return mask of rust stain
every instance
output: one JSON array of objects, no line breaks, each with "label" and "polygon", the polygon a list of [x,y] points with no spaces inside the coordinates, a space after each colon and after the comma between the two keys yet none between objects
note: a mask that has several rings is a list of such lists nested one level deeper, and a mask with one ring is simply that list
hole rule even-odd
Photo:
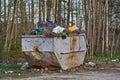
[{"label": "rust stain", "polygon": [[38,46],[34,46],[33,49],[35,52],[40,52],[39,47]]},{"label": "rust stain", "polygon": [[[60,69],[60,65],[59,64],[56,57],[53,52],[40,52],[42,53],[38,52],[25,52],[29,54],[30,55],[26,55],[26,54],[24,55],[28,58],[26,58],[30,65],[33,67],[41,68],[42,67],[47,67],[51,70]],[[48,55],[48,53],[49,53],[49,54]]]},{"label": "rust stain", "polygon": [[77,61],[78,63],[78,59],[77,55],[73,54],[70,54],[67,58],[67,64],[69,67],[73,67],[78,65],[78,64]]},{"label": "rust stain", "polygon": [[73,52],[77,43],[77,38],[76,37],[72,37],[72,38],[71,42],[72,40],[71,44],[71,48],[70,48]]}]

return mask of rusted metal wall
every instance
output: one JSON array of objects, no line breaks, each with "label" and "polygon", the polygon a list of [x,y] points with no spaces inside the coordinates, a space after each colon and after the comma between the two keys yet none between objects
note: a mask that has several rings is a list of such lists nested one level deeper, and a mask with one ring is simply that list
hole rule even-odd
[{"label": "rusted metal wall", "polygon": [[[29,36],[31,37],[28,36],[27,37],[23,37],[22,40],[22,51],[25,51],[23,52],[28,51],[34,51],[38,49],[40,51],[45,51],[52,52],[53,50],[53,39],[51,38],[43,38],[37,37],[33,37]],[[33,36],[35,36],[34,34]]]},{"label": "rusted metal wall", "polygon": [[78,66],[81,64],[83,64],[84,59],[86,52],[86,47],[85,34],[81,34],[78,36],[74,36],[68,37],[65,39],[59,38],[61,37],[48,38],[42,37],[35,35],[31,36],[30,34],[30,36],[26,35],[22,36],[22,50],[25,54],[28,61],[31,65],[40,66],[45,67],[45,66],[49,67],[51,66],[60,67],[65,70],[71,68]]},{"label": "rusted metal wall", "polygon": [[79,65],[84,63],[83,62],[85,56],[86,48],[85,35],[83,34],[79,35],[81,36],[76,36],[68,37],[67,39],[55,38],[54,39],[54,52],[63,70],[64,68],[64,70],[78,66],[81,66]]}]

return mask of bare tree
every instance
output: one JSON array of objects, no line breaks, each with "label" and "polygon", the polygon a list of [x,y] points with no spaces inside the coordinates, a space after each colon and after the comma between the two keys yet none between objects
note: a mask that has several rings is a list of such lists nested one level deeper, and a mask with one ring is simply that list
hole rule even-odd
[{"label": "bare tree", "polygon": [[42,6],[42,2],[39,0],[39,22],[42,22],[41,14],[42,8],[41,4]]},{"label": "bare tree", "polygon": [[4,52],[3,61],[4,63],[8,63],[8,51],[7,53],[8,49],[8,44],[10,33],[10,31],[11,27],[9,26],[10,22],[10,15],[11,3],[13,1],[9,0],[8,9],[8,16],[7,21],[8,19],[7,23],[8,22],[7,24],[6,35],[4,47],[3,54]]},{"label": "bare tree", "polygon": [[106,31],[105,36],[106,37],[105,40],[105,53],[108,57],[108,52],[109,48],[108,43],[108,25],[109,27],[108,22],[108,12],[109,14],[108,10],[109,12],[108,7],[108,0],[105,1],[106,12],[105,13],[106,17],[105,21],[106,21],[105,25],[106,23],[105,28],[106,26],[105,31]]},{"label": "bare tree", "polygon": [[52,21],[55,22],[55,10],[56,0],[52,0],[52,5],[53,3],[52,8]]},{"label": "bare tree", "polygon": [[32,18],[32,25],[34,25],[34,0],[31,0],[32,4],[31,2],[32,6],[31,5],[32,9],[31,7],[32,15],[31,13]]},{"label": "bare tree", "polygon": [[1,2],[2,4],[1,0],[0,1],[0,20],[1,22],[1,17],[2,9]]},{"label": "bare tree", "polygon": [[6,26],[6,0],[4,0],[4,23],[5,25],[3,26]]},{"label": "bare tree", "polygon": [[96,13],[97,17],[97,22],[96,26],[98,26],[97,29],[97,37],[96,46],[96,50],[95,54],[97,55],[98,52],[99,54],[100,48],[100,41],[101,29],[101,23],[102,25],[101,20],[101,7],[102,3],[101,5],[101,0],[97,0],[97,1],[96,5],[97,3],[96,7],[97,5],[96,11],[97,15]]},{"label": "bare tree", "polygon": [[67,25],[69,25],[70,17],[70,8],[71,0],[68,0],[68,8],[67,15],[68,13],[67,18]]}]

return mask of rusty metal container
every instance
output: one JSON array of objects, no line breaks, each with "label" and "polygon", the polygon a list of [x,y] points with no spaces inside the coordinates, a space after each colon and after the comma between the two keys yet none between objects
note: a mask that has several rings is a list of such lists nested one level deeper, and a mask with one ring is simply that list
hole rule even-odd
[{"label": "rusty metal container", "polygon": [[86,41],[85,34],[82,34],[74,36],[69,36],[65,39],[63,39],[60,37],[42,37],[38,35],[22,35],[22,50],[24,53],[27,60],[31,66],[42,67],[48,67],[50,69],[63,68],[61,69],[65,70],[79,66],[84,63],[83,62],[85,57],[85,56],[87,48],[86,47]]}]

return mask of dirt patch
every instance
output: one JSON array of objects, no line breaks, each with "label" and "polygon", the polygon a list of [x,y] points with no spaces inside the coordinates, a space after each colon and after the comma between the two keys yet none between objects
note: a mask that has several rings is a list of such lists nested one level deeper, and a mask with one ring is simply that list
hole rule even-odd
[{"label": "dirt patch", "polygon": [[120,80],[120,62],[116,62],[118,63],[101,63],[103,64],[99,63],[101,64],[98,63],[95,67],[87,66],[82,66],[66,71],[61,72],[57,71],[50,71],[47,73],[40,73],[40,75],[36,77],[32,77],[19,79],[11,79],[14,80]]}]

